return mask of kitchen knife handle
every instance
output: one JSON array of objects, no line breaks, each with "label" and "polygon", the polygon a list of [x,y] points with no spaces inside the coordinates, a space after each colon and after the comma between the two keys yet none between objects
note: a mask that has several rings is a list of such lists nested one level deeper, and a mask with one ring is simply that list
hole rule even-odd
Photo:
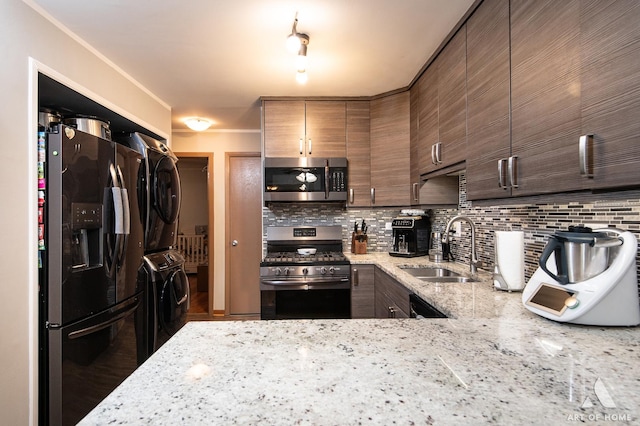
[{"label": "kitchen knife handle", "polygon": [[593,134],[588,134],[580,136],[579,141],[579,162],[580,172],[581,176],[588,178],[594,178],[593,169]]},{"label": "kitchen knife handle", "polygon": [[349,190],[349,203],[352,204],[354,203],[355,193],[354,195],[354,190],[355,189],[351,188]]},{"label": "kitchen knife handle", "polygon": [[359,284],[359,272],[357,268],[353,268],[352,273],[353,271],[353,284],[354,286],[358,286]]},{"label": "kitchen knife handle", "polygon": [[371,204],[375,204],[375,189],[373,186],[371,189]]},{"label": "kitchen knife handle", "polygon": [[518,156],[511,156],[508,160],[508,171],[509,175],[510,185],[513,188],[518,188],[517,173],[518,175],[517,164],[517,160]]}]

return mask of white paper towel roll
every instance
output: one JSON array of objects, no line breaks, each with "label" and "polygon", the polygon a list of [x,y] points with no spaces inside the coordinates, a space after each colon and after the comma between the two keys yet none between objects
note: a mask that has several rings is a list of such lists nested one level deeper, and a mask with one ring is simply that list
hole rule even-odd
[{"label": "white paper towel roll", "polygon": [[524,233],[521,231],[495,231],[495,258],[496,272],[500,275],[506,284],[507,288],[501,288],[494,279],[494,285],[499,288],[504,290],[515,291],[521,290],[525,287],[524,272]]}]

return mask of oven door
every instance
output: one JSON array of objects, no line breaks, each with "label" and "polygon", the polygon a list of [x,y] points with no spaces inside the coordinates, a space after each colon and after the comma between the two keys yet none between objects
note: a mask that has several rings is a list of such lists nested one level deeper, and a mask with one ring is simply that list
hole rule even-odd
[{"label": "oven door", "polygon": [[348,277],[310,278],[277,278],[263,277],[260,282],[261,296],[261,319],[266,320],[301,319],[350,319],[351,306],[350,281]]}]

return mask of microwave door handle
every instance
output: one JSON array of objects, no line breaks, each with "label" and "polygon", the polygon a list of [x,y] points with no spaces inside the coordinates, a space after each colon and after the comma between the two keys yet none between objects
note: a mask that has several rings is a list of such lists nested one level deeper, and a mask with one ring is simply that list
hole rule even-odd
[{"label": "microwave door handle", "polygon": [[325,166],[324,170],[325,174],[325,199],[328,199],[329,197],[330,185],[331,187],[330,174],[329,161],[325,159]]}]

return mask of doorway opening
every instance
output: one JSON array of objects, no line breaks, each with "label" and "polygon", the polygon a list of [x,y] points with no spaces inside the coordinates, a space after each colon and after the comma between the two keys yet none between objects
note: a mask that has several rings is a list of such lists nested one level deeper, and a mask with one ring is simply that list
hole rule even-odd
[{"label": "doorway opening", "polygon": [[179,159],[177,166],[180,176],[182,192],[182,201],[179,218],[178,233],[176,240],[176,249],[182,253],[185,258],[185,269],[189,281],[190,295],[190,307],[188,313],[189,319],[195,319],[212,316],[213,298],[212,284],[213,278],[213,205],[213,154],[205,153],[176,153]]}]

